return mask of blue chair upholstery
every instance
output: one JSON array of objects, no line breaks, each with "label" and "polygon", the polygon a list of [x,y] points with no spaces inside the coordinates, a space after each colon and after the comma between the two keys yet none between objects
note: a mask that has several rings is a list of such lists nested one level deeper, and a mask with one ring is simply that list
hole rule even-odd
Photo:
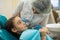
[{"label": "blue chair upholstery", "polygon": [[0,40],[19,40],[16,38],[8,32],[6,32],[8,31],[3,28],[5,28],[5,24],[7,20],[8,19],[4,16],[0,15]]},{"label": "blue chair upholstery", "polygon": [[30,29],[32,30],[29,29],[25,31],[21,34],[20,39],[21,40],[41,40],[40,34],[38,30],[34,30]]},{"label": "blue chair upholstery", "polygon": [[7,20],[8,19],[4,16],[0,15],[0,26],[1,28],[5,28],[5,24]]},{"label": "blue chair upholstery", "polygon": [[19,40],[13,36],[5,30],[4,29],[0,29],[0,40]]},{"label": "blue chair upholstery", "polygon": [[1,38],[0,36],[0,40],[4,40]]}]

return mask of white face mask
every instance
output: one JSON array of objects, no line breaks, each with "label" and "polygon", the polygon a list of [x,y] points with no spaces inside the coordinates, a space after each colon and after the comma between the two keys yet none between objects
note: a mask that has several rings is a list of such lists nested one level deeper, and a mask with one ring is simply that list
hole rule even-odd
[{"label": "white face mask", "polygon": [[31,22],[31,26],[32,26],[36,25],[40,23],[44,20],[45,20],[48,14],[34,14],[32,19]]}]

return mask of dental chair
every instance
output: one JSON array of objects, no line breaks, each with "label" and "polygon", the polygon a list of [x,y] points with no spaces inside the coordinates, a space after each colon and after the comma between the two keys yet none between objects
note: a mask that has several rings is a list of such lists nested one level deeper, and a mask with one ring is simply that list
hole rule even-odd
[{"label": "dental chair", "polygon": [[5,30],[4,29],[0,29],[0,37],[1,39],[0,40],[2,39],[3,40],[17,40],[17,38],[16,38],[9,33]]},{"label": "dental chair", "polygon": [[4,26],[7,20],[8,19],[4,16],[0,15],[0,28],[5,28],[5,26]]},{"label": "dental chair", "polygon": [[4,16],[0,15],[0,40],[18,40],[18,39],[9,33],[5,28],[5,24],[7,20],[8,19]]}]

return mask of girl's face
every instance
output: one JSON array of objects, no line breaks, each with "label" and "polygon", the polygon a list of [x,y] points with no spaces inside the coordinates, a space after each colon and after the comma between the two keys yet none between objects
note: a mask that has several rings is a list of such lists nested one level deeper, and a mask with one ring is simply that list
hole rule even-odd
[{"label": "girl's face", "polygon": [[13,22],[17,31],[23,31],[27,29],[27,28],[26,24],[22,21],[20,17],[18,17],[18,16],[14,18]]}]

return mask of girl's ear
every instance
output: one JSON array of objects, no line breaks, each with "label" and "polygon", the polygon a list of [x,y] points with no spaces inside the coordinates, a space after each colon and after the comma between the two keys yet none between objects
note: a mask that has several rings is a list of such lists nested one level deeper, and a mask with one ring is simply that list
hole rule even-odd
[{"label": "girl's ear", "polygon": [[17,29],[16,28],[12,28],[11,31],[13,32],[17,32]]}]

